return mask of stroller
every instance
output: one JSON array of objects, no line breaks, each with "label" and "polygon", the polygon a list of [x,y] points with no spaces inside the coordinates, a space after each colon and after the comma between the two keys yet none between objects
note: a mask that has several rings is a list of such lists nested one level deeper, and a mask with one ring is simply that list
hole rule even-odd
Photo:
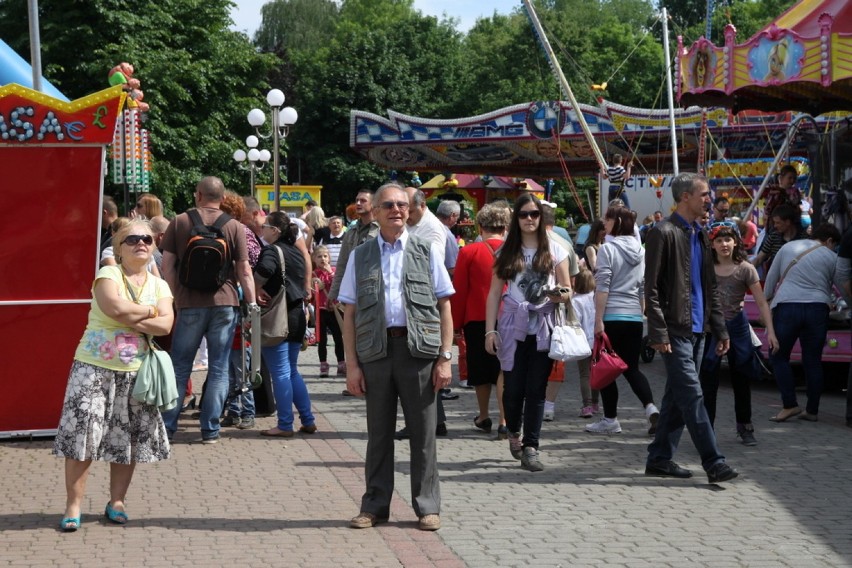
[{"label": "stroller", "polygon": [[260,348],[260,332],[261,328],[259,311],[251,311],[245,302],[241,302],[240,316],[236,327],[234,341],[232,349],[240,351],[240,367],[237,378],[229,392],[225,407],[234,399],[249,391],[259,388],[263,382],[260,370],[261,359]]}]

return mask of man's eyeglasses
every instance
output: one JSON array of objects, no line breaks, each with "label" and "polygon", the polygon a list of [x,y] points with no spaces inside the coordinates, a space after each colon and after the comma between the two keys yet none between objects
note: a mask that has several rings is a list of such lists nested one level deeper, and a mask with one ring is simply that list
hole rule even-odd
[{"label": "man's eyeglasses", "polygon": [[540,210],[530,210],[526,211],[518,211],[518,219],[527,219],[529,218],[535,220],[540,218],[541,214]]},{"label": "man's eyeglasses", "polygon": [[409,203],[401,201],[387,201],[380,203],[380,207],[385,210],[390,211],[395,207],[402,211],[406,211],[409,207]]},{"label": "man's eyeglasses", "polygon": [[121,244],[127,244],[130,246],[136,246],[140,241],[144,244],[148,246],[153,244],[153,235],[137,235],[129,235],[123,240]]}]

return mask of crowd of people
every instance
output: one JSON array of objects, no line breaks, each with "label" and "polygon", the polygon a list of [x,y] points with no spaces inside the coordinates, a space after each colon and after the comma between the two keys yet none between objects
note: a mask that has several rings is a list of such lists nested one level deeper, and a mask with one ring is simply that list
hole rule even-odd
[{"label": "crowd of people", "polygon": [[[199,409],[200,444],[217,444],[223,427],[254,428],[257,411],[252,391],[236,388],[244,368],[240,319],[281,306],[286,310],[285,332],[262,344],[262,357],[269,374],[278,423],[261,435],[284,438],[317,432],[309,390],[298,365],[310,317],[318,327],[319,377],[329,376],[328,335],[333,338],[337,376],[345,377],[344,396],[366,396],[367,446],[364,495],[352,528],[369,528],[388,519],[394,476],[394,439],[410,439],[412,503],[422,531],[441,528],[436,438],[447,433],[443,401],[449,399],[454,338],[466,363],[466,382],[477,394],[473,429],[492,432],[491,393],[496,390],[497,437],[508,441],[510,455],[531,473],[544,470],[540,449],[543,421],[554,419],[559,383],[578,377],[581,418],[601,417],[584,428],[590,434],[620,434],[618,380],[598,392],[590,389],[588,357],[561,369],[547,354],[559,304],[570,304],[590,345],[604,332],[628,368],[622,375],[644,409],[650,442],[645,474],[686,478],[693,474],[673,461],[683,429],[686,425],[710,482],[727,482],[738,475],[718,449],[714,424],[721,357],[727,356],[735,395],[736,430],[743,444],[756,445],[749,386],[759,372],[751,328],[742,308],[746,290],[752,294],[764,321],[783,407],[771,420],[817,420],[822,381],[820,358],[832,284],[849,294],[852,238],[825,224],[813,227],[808,238],[797,215],[790,226],[787,201],[776,198],[768,217],[773,221],[750,263],[743,224],[728,219],[724,200],[712,201],[708,180],[697,174],[678,174],[671,185],[675,207],[670,217],[655,216],[650,227],[641,231],[634,214],[617,195],[577,249],[555,228],[554,205],[524,193],[511,205],[504,201],[487,204],[475,215],[480,238],[460,249],[451,230],[462,216],[458,201],[443,200],[433,215],[421,190],[392,183],[356,193],[350,226],[311,203],[302,220],[277,212],[266,214],[254,198],[228,192],[217,177],[202,178],[193,194],[196,206],[168,221],[156,196],[143,195],[126,221],[118,218],[115,203],[105,197],[103,249],[111,248],[95,278],[90,317],[71,370],[54,453],[65,458],[67,501],[61,530],[77,531],[88,471],[93,459],[111,463],[110,497],[104,513],[111,523],[128,522],[124,499],[136,464],[166,459],[189,398],[162,412],[133,398],[130,393],[153,336],[161,336],[171,355],[179,395],[191,397],[190,375],[202,338],[206,339],[208,367]],[[664,360],[667,378],[659,407],[638,363],[644,337]],[[799,408],[788,360],[795,340],[801,340],[808,391],[805,411]],[[221,240],[226,251],[218,264],[198,261],[198,239]],[[755,265],[768,263],[765,288]],[[406,425],[396,432],[398,402]]]}]

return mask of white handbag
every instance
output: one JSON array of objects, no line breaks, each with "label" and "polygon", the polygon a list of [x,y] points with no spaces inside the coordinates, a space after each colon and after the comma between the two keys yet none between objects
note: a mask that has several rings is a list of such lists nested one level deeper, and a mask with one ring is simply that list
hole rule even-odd
[{"label": "white handbag", "polygon": [[557,306],[554,316],[554,326],[552,330],[551,344],[548,356],[552,359],[565,362],[583,359],[591,356],[591,349],[583,329],[576,316],[571,301]]}]

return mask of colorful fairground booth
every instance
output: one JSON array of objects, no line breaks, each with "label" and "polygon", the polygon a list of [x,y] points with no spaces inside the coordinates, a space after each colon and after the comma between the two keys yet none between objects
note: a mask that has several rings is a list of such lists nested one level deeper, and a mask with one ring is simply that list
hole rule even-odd
[{"label": "colorful fairground booth", "polygon": [[4,396],[0,398],[0,437],[55,433],[70,365],[85,324],[91,300],[91,285],[98,266],[103,184],[106,171],[106,147],[111,143],[127,92],[116,86],[69,103],[16,84],[0,86],[0,188],[5,206],[0,209],[0,229],[4,245],[0,258],[0,345],[4,354],[2,378]]},{"label": "colorful fairground booth", "polygon": [[[852,110],[852,3],[847,0],[801,0],[744,43],[737,43],[735,25],[729,24],[724,29],[725,45],[717,46],[703,37],[687,48],[679,37],[677,61],[678,95],[681,105],[724,106],[735,112],[756,111],[787,113],[792,117],[787,139],[801,138],[808,151],[804,154],[810,161],[808,173],[799,168],[800,175],[809,175],[816,220],[822,216],[829,218],[832,212],[831,203],[843,181],[852,177],[852,144],[849,115]],[[778,158],[768,172],[767,179],[776,172],[775,166],[794,152],[783,146],[776,152]],[[813,117],[820,117],[828,123],[821,126],[814,124],[805,135],[799,125],[814,121]],[[765,182],[755,196],[755,204],[759,199]]]},{"label": "colorful fairground booth", "polygon": [[[405,115],[388,110],[388,118],[357,110],[351,112],[350,141],[352,148],[368,160],[388,170],[441,173],[425,184],[424,189],[461,194],[474,212],[483,203],[506,195],[507,187],[534,177],[545,187],[547,178],[565,178],[572,187],[574,177],[598,177],[599,166],[580,128],[576,113],[567,101],[542,101],[518,104],[474,117],[441,120]],[[798,125],[799,137],[788,137],[793,113],[741,113],[735,116],[726,109],[694,107],[674,110],[678,155],[685,171],[704,170],[724,191],[737,190],[752,195],[762,182],[777,149],[787,143],[787,154],[803,159],[800,182],[805,182],[810,172],[806,160],[810,135],[838,121],[834,117],[822,117]],[[608,160],[617,152],[634,161],[633,174],[623,189],[640,219],[658,210],[668,213],[673,205],[669,189],[673,175],[669,110],[633,108],[602,99],[595,105],[578,105],[595,141]],[[601,214],[606,201],[581,204],[589,218]],[[607,181],[600,178],[601,194],[607,195]],[[454,176],[457,186],[449,187],[447,176]]]}]

